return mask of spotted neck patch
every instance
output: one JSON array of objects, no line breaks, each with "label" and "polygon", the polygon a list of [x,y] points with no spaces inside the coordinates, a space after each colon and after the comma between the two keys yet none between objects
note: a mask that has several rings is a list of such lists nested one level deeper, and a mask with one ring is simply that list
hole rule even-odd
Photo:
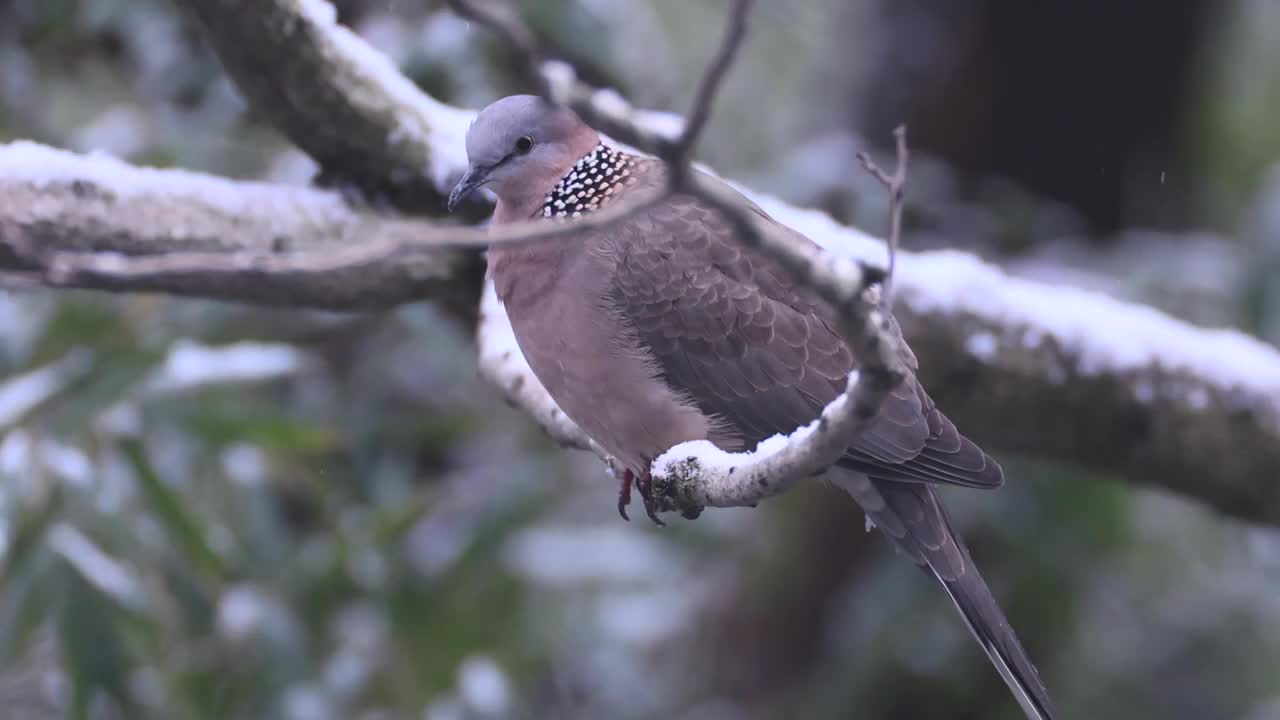
[{"label": "spotted neck patch", "polygon": [[633,169],[636,161],[635,157],[599,143],[593,150],[578,161],[545,198],[542,208],[542,217],[576,217],[599,208],[623,187],[634,183]]}]

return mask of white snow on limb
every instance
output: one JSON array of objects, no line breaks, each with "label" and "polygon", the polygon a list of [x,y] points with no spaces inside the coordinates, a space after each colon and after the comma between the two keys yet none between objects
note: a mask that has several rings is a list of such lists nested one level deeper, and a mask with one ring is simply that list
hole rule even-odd
[{"label": "white snow on limb", "polygon": [[430,148],[429,165],[422,170],[442,192],[447,193],[451,182],[466,165],[465,134],[475,113],[445,105],[425,94],[394,65],[389,58],[351,31],[338,23],[334,6],[326,0],[296,0],[301,17],[311,22],[331,40],[335,48],[349,63],[350,70],[371,88],[369,96],[352,98],[356,102],[376,103],[385,98],[391,101],[390,107],[395,111],[396,128],[388,138],[388,143],[396,144],[408,138],[423,139]]},{"label": "white snow on limb", "polygon": [[[108,192],[118,198],[141,197],[152,199],[159,197],[181,198],[217,208],[229,214],[241,214],[249,209],[275,206],[294,214],[302,213],[318,222],[335,223],[353,221],[356,217],[338,193],[262,182],[236,181],[205,174],[181,170],[139,167],[102,153],[79,154],[26,141],[0,144],[0,183],[28,184],[38,189],[55,185],[95,186],[85,191]],[[56,203],[47,208],[52,214],[61,209]]]},{"label": "white snow on limb", "polygon": [[[1237,330],[1201,328],[1174,318],[1148,306],[1122,301],[1096,291],[1045,283],[1017,277],[968,253],[953,250],[915,253],[899,250],[894,284],[900,300],[917,312],[934,314],[967,313],[986,320],[994,327],[1019,328],[1038,344],[1050,338],[1078,360],[1075,370],[1086,375],[1126,372],[1155,367],[1170,371],[1183,371],[1219,388],[1239,388],[1265,393],[1280,390],[1280,350]],[[795,208],[778,199],[738,188],[777,220],[801,232],[833,252],[872,263],[884,263],[885,244],[864,232],[841,225],[821,211]],[[966,349],[985,360],[996,350],[986,339],[978,339]]]},{"label": "white snow on limb", "polygon": [[327,0],[300,0],[299,6],[306,17],[318,25],[323,26],[336,25],[338,21],[337,7]]},{"label": "white snow on limb", "polygon": [[[1216,384],[1266,390],[1280,388],[1280,351],[1236,331],[1200,329],[1148,308],[1119,301],[1101,294],[1018,279],[970,255],[952,252],[914,254],[900,251],[895,283],[905,301],[918,311],[975,313],[1001,326],[1021,325],[1040,338],[1051,337],[1079,358],[1079,372],[1100,373],[1132,370],[1154,365],[1171,370],[1183,370]],[[464,137],[473,113],[443,105],[421,93],[382,55],[335,22],[331,5],[324,0],[297,0],[318,25],[331,26],[333,37],[394,97],[421,116],[411,129],[429,134],[434,165],[433,177],[440,186],[465,169]],[[885,244],[865,233],[839,224],[824,212],[795,208],[775,198],[738,187],[772,216],[840,255],[874,263],[885,263]],[[602,91],[598,97],[636,116],[643,126],[663,134],[678,133],[684,122],[676,114],[632,110],[625,100]],[[550,61],[542,69],[553,85],[566,84],[573,70]],[[984,339],[969,348],[980,356],[991,351]]]},{"label": "white snow on limb", "polygon": [[681,443],[659,456],[651,465],[651,476],[656,493],[675,496],[677,505],[683,510],[687,504],[702,507],[730,507],[752,505],[787,488],[791,484],[827,468],[844,454],[850,442],[862,428],[863,422],[856,414],[850,396],[858,391],[858,375],[856,371],[850,374],[846,392],[831,402],[814,421],[794,431],[788,436],[775,435],[764,440],[753,451],[736,453],[727,452],[704,440]]},{"label": "white snow on limb", "polygon": [[1026,329],[1040,337],[1051,337],[1077,360],[1077,372],[1087,375],[1132,371],[1150,367],[1185,372],[1212,386],[1249,389],[1264,393],[1280,391],[1280,350],[1236,330],[1200,328],[1173,318],[1147,306],[1123,302],[1099,292],[1063,286],[1051,286],[1013,276],[964,252],[945,251],[900,256],[898,285],[901,299],[917,311],[930,313],[967,312],[989,320],[994,326]]},{"label": "white snow on limb", "polygon": [[637,123],[649,131],[672,140],[679,138],[683,132],[685,127],[684,119],[681,115],[671,112],[637,109],[636,114]]},{"label": "white snow on limb", "polygon": [[[754,191],[735,183],[730,183],[736,189],[758,205],[776,220],[798,231],[831,252],[868,263],[882,266],[887,265],[887,250],[883,241],[855,228],[840,224],[827,213],[817,209],[801,208],[788,204],[776,197]],[[898,263],[911,254],[898,250]],[[901,271],[900,265],[895,271],[899,273],[899,277],[895,278],[895,284],[900,283]]]}]

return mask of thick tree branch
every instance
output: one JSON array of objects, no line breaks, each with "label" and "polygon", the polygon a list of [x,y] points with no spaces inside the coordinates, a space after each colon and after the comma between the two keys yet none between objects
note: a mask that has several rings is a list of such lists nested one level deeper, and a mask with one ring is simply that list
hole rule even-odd
[{"label": "thick tree branch", "polygon": [[[479,259],[476,253],[431,245],[451,232],[417,222],[349,207],[336,192],[228,180],[183,171],[142,169],[105,157],[82,156],[29,143],[0,144],[0,272],[52,286],[136,292],[148,291],[258,303],[351,310],[374,309],[423,298],[436,298],[468,315],[474,315]],[[454,228],[482,243],[483,232]]]},{"label": "thick tree branch", "polygon": [[1098,293],[1022,280],[959,252],[907,256],[899,274],[901,292],[895,313],[921,362],[920,377],[942,409],[975,440],[1000,450],[1092,468],[1106,475],[1181,492],[1235,516],[1280,525],[1280,351],[1234,330],[1198,329],[1143,306],[1120,302]]},{"label": "thick tree branch", "polygon": [[421,93],[386,57],[336,22],[336,9],[325,0],[179,0],[199,23],[206,39],[251,106],[319,163],[327,177],[355,186],[371,197],[386,198],[405,211],[443,214],[452,170],[465,159],[464,138],[468,116]]},{"label": "thick tree branch", "polygon": [[[1280,525],[1280,352],[1239,332],[1196,328],[1143,306],[1114,300],[1098,293],[1015,278],[964,253],[901,253],[897,311],[907,339],[923,360],[920,375],[942,407],[971,435],[991,447],[1096,468],[1140,483],[1177,490],[1239,517]],[[27,252],[40,247],[50,256],[105,252],[127,256],[193,257],[276,256],[272,248],[319,251],[286,254],[315,261],[330,258],[329,249],[359,247],[386,238],[419,243],[431,227],[351,210],[336,193],[228,181],[174,171],[140,170],[120,163],[39,148],[40,181],[18,176],[13,150],[32,147],[19,143],[0,150],[0,272],[20,274],[23,285],[49,284],[43,272],[12,252],[15,243]],[[385,254],[336,292],[323,277],[279,277],[273,273],[194,285],[178,278],[110,279],[111,290],[151,290],[184,295],[353,310],[406,301],[425,293],[462,303],[475,296],[466,281],[419,283],[379,280],[404,276],[394,255]],[[846,257],[882,257],[884,245],[857,231],[839,226],[820,213],[792,208],[770,197],[752,196],[771,215]],[[474,240],[482,231],[450,227],[440,240]],[[441,261],[467,263],[466,256],[438,249]],[[525,369],[532,397],[549,404]],[[77,287],[103,288],[97,281],[80,275]],[[405,288],[392,296],[386,287]]]},{"label": "thick tree branch", "polygon": [[[920,375],[943,407],[966,431],[992,447],[1097,468],[1137,482],[1171,488],[1246,519],[1280,523],[1280,352],[1237,332],[1196,329],[1145,307],[1070,288],[1021,280],[961,253],[900,254],[896,277],[899,320],[923,361]],[[272,198],[273,209],[243,213],[208,203],[222,191],[178,197],[135,184],[133,176],[70,167],[61,182],[45,181],[42,193],[15,194],[10,164],[0,162],[0,272],[8,272],[7,287],[49,283],[48,269],[30,264],[32,249],[161,256],[176,249],[188,257],[285,256],[304,265],[323,262],[307,251],[354,246],[413,227],[412,245],[439,228],[387,225],[387,218],[352,210],[330,193],[288,189],[277,199],[265,185],[231,183],[226,203]],[[326,92],[343,93],[326,74],[324,53],[293,54],[304,66],[290,77],[262,80],[282,91],[245,94],[302,145],[325,140]],[[427,121],[404,126],[424,152],[412,166],[427,167],[436,192],[463,170],[462,135],[471,114],[415,99],[405,107],[426,108]],[[264,272],[231,290],[211,285],[198,292],[173,279],[165,286],[116,279],[116,290],[152,289],[183,294],[334,307],[335,300],[308,275],[283,284],[274,272]],[[883,258],[884,245],[813,211],[799,210],[743,190],[774,217],[850,260]],[[635,114],[617,97],[569,82],[563,68],[552,84],[607,117],[635,120]],[[385,169],[387,134],[346,132],[337,144],[362,158],[356,166]],[[474,296],[474,269],[431,284],[446,297]],[[311,22],[345,38],[342,45],[321,39],[314,42],[362,57],[372,51],[336,25]],[[674,142],[672,134],[643,123],[631,123],[650,144]],[[381,79],[352,91],[382,96],[374,104],[399,102]],[[313,196],[355,215],[355,220],[314,214]],[[304,3],[274,0],[249,7],[292,13],[295,23]],[[248,44],[267,54],[269,41],[219,43],[221,54],[235,53]],[[363,273],[396,272],[394,255],[381,255]],[[376,295],[349,298],[352,309],[399,301]],[[292,66],[286,58],[249,68],[266,76]],[[441,241],[473,239],[461,228],[445,232]],[[437,248],[443,258],[468,257]],[[422,282],[405,299],[427,289]]]}]

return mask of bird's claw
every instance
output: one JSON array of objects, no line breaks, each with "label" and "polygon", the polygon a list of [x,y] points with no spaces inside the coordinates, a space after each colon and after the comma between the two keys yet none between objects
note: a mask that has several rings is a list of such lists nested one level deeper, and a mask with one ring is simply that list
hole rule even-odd
[{"label": "bird's claw", "polygon": [[624,520],[629,522],[630,519],[626,508],[630,505],[631,499],[634,476],[630,469],[626,469],[620,483],[618,495],[617,508],[620,515]]},{"label": "bird's claw", "polygon": [[[660,526],[666,526],[665,522],[658,517],[651,479],[647,474],[638,477],[628,468],[624,473],[619,487],[617,507],[620,515],[623,519],[629,521],[630,519],[626,509],[631,503],[633,484],[641,496],[646,513],[652,522]],[[701,507],[691,512],[687,510],[682,513],[686,518],[695,519],[701,511]]]},{"label": "bird's claw", "polygon": [[647,473],[635,479],[636,486],[641,496],[646,513],[652,522],[659,526],[666,526],[665,522],[661,520],[656,511],[656,503],[653,493],[653,489],[651,477]]}]

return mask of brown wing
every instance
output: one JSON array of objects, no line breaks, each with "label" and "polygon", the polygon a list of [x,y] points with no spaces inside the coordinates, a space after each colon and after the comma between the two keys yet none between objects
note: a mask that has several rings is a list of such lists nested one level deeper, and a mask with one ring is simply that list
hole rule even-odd
[{"label": "brown wing", "polygon": [[[829,308],[800,286],[771,258],[737,243],[730,225],[717,213],[689,196],[676,196],[611,227],[601,250],[611,255],[617,269],[608,300],[620,321],[629,326],[665,381],[683,393],[704,412],[719,419],[749,447],[773,434],[786,433],[813,420],[825,405],[842,391],[854,361],[846,343],[836,330]],[[912,376],[891,394],[866,432],[854,442],[842,465],[882,478],[994,488],[1003,481],[999,466],[971,442],[961,436]],[[781,225],[774,226],[797,242],[811,242]]]},{"label": "brown wing", "polygon": [[[620,321],[627,324],[665,382],[682,392],[705,413],[719,418],[748,444],[809,422],[841,391],[854,361],[827,308],[796,284],[771,258],[737,245],[731,229],[719,215],[690,198],[680,196],[630,218],[598,246],[611,255],[616,269],[608,302]],[[980,643],[1029,717],[1052,720],[1056,715],[1042,680],[948,519],[932,482],[994,488],[1003,480],[999,466],[966,438],[941,414],[912,375],[891,394],[865,433],[855,439],[841,464],[856,472],[832,471],[831,480],[848,490],[870,517],[912,560],[926,567],[941,581]],[[810,242],[781,225],[774,226],[796,242]],[[914,369],[914,358],[903,344],[904,359]]]}]

